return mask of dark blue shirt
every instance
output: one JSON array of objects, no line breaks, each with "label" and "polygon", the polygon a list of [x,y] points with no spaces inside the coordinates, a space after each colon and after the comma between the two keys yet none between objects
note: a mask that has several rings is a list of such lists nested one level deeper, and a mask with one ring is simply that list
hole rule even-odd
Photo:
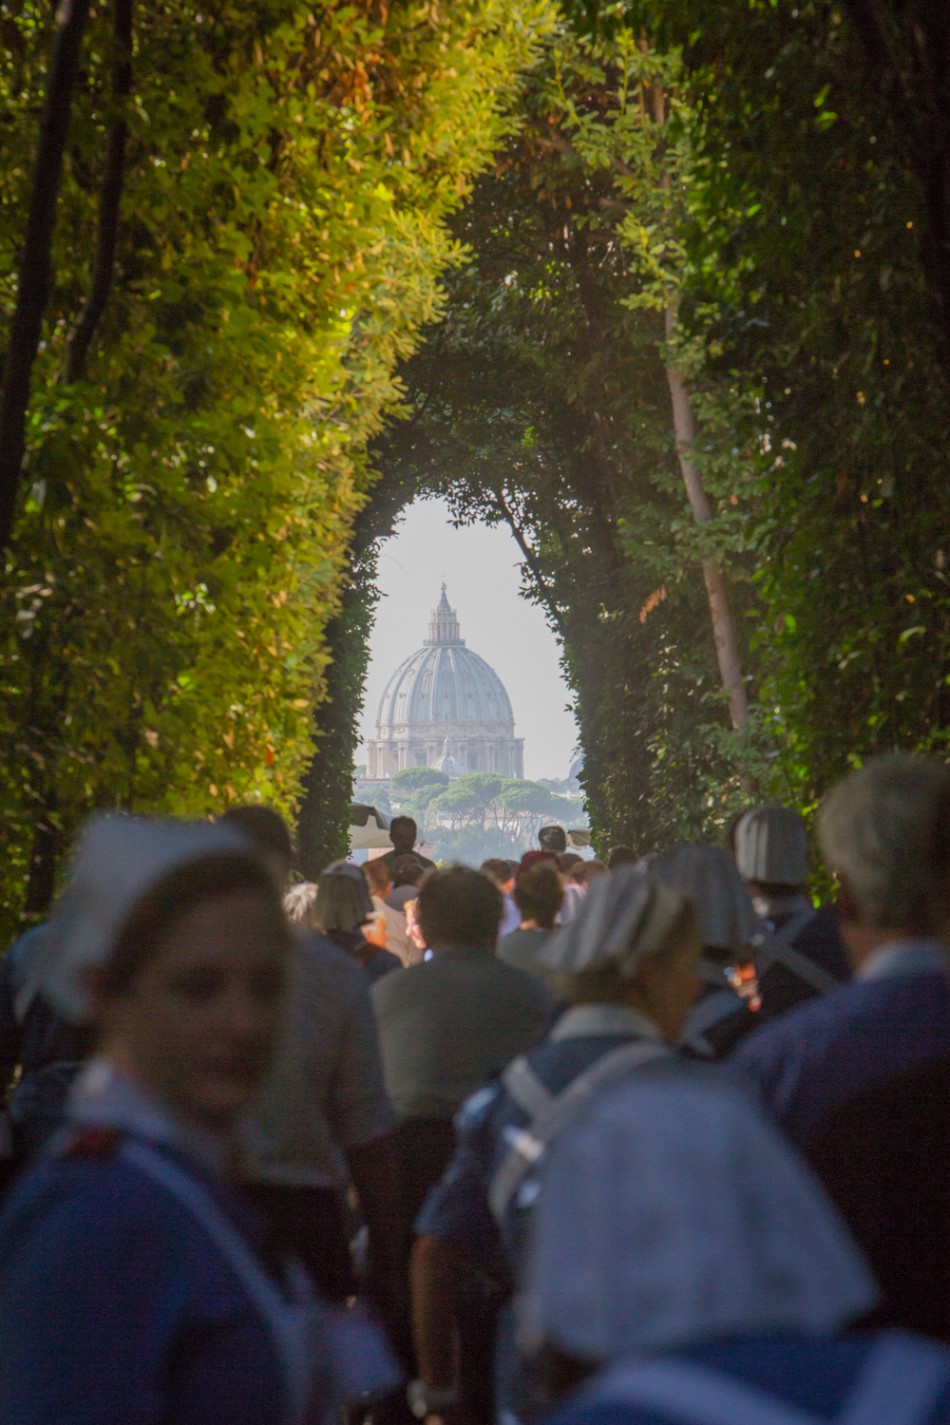
[{"label": "dark blue shirt", "polygon": [[856,980],[827,995],[804,1004],[773,1023],[767,1024],[740,1046],[731,1060],[729,1072],[752,1086],[764,1107],[799,1147],[807,1148],[821,1131],[824,1121],[837,1107],[865,1089],[950,1054],[950,975],[944,969],[921,967],[900,972],[897,965],[891,973]]},{"label": "dark blue shirt", "polygon": [[[272,1425],[281,1419],[282,1376],[270,1338],[246,1292],[204,1228],[183,1207],[114,1150],[76,1156],[44,1155],[16,1188],[0,1220],[0,1422],[4,1425],[241,1425]],[[262,1245],[256,1221],[225,1187],[202,1176],[199,1181],[257,1254]],[[177,1165],[197,1177],[195,1166],[168,1152]]]},{"label": "dark blue shirt", "polygon": [[[778,1409],[795,1410],[820,1422],[837,1422],[847,1417],[843,1414],[875,1349],[887,1336],[855,1335],[838,1338],[755,1337],[740,1341],[700,1346],[660,1358],[667,1363],[679,1362],[721,1374],[725,1381],[749,1386],[765,1394]],[[630,1403],[623,1398],[621,1367],[606,1371],[547,1418],[546,1425],[696,1425],[701,1416]],[[894,1385],[893,1411],[889,1415],[878,1393],[874,1400],[873,1421],[914,1421],[914,1425],[950,1425],[950,1354],[944,1348],[921,1338],[901,1337],[904,1345],[918,1344],[925,1368],[935,1368],[936,1386],[916,1417],[902,1413],[899,1406],[915,1396],[912,1365]],[[742,1415],[737,1413],[734,1425],[742,1425]],[[946,1371],[940,1384],[941,1363]],[[860,1416],[854,1416],[854,1425],[859,1425]]]}]

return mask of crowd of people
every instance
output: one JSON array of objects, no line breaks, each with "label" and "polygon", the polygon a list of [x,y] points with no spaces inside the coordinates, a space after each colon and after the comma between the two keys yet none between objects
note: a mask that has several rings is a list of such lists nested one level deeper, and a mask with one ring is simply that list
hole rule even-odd
[{"label": "crowd of people", "polygon": [[47,922],[18,939],[0,963],[0,1058],[7,1083],[0,1234],[0,1425],[312,1425],[331,1421],[484,1425],[950,1425],[950,768],[927,758],[893,755],[872,759],[826,795],[816,821],[830,903],[814,904],[806,825],[792,809],[753,805],[732,823],[724,845],[682,844],[648,856],[617,846],[602,861],[581,860],[555,825],[519,860],[436,867],[421,854],[411,818],[393,819],[392,851],[362,866],[336,862],[313,884],[294,880],[291,833],[266,806],[237,807],[211,825],[112,815],[96,817],[79,838],[69,879]]}]

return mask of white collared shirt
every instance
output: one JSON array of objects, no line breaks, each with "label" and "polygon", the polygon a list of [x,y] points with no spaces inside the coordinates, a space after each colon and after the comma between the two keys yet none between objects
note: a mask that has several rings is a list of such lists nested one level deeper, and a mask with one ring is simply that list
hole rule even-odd
[{"label": "white collared shirt", "polygon": [[658,1041],[663,1037],[658,1027],[646,1014],[632,1007],[610,1003],[586,1003],[572,1006],[561,1015],[549,1037],[552,1043],[574,1038],[615,1034]]},{"label": "white collared shirt", "polygon": [[855,978],[862,980],[871,980],[895,977],[908,974],[931,973],[938,971],[950,972],[950,947],[939,938],[908,937],[889,942],[876,948],[858,969]]}]

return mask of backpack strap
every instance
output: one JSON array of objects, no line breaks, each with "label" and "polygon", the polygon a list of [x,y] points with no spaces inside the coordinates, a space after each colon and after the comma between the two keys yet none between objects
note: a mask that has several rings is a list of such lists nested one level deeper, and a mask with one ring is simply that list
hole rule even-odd
[{"label": "backpack strap", "polygon": [[680,1043],[704,1057],[714,1057],[716,1049],[708,1037],[710,1031],[727,1018],[737,1013],[743,1003],[733,990],[724,987],[716,990],[699,1001],[690,1013]]},{"label": "backpack strap", "polygon": [[836,977],[796,948],[794,942],[817,912],[812,907],[793,916],[777,930],[762,938],[756,947],[755,960],[757,974],[760,979],[774,966],[779,965],[818,993],[823,994],[839,987],[840,982]]},{"label": "backpack strap", "polygon": [[581,1404],[616,1403],[660,1412],[681,1425],[820,1425],[929,1425],[938,1398],[950,1380],[950,1360],[944,1348],[899,1332],[887,1332],[876,1340],[865,1364],[841,1409],[835,1414],[818,1416],[727,1374],[680,1359],[659,1360],[645,1365],[622,1365],[609,1372],[605,1379],[581,1397]]},{"label": "backpack strap", "polygon": [[510,1064],[501,1077],[501,1082],[510,1096],[526,1114],[531,1121],[546,1110],[555,1097],[530,1066],[524,1055],[518,1057]]},{"label": "backpack strap", "polygon": [[[570,1123],[596,1090],[629,1071],[654,1060],[672,1057],[673,1052],[669,1045],[656,1040],[641,1040],[626,1043],[604,1055],[586,1070],[575,1077],[561,1093],[553,1095],[542,1085],[548,1100],[543,1101],[535,1086],[528,1089],[529,1079],[519,1071],[515,1078],[517,1092],[528,1094],[538,1106],[527,1127],[512,1134],[508,1152],[491,1179],[488,1196],[491,1209],[499,1225],[503,1224],[511,1200],[530,1170],[551,1143]],[[520,1106],[525,1107],[524,1101],[513,1094]],[[537,1076],[525,1065],[537,1085]]]},{"label": "backpack strap", "polygon": [[745,1425],[830,1425],[829,1421],[765,1393],[729,1375],[679,1359],[653,1361],[649,1364],[621,1366],[610,1372],[600,1388],[594,1387],[590,1394],[583,1397],[584,1403],[603,1402],[617,1403],[662,1414],[678,1425]]},{"label": "backpack strap", "polygon": [[879,1338],[862,1374],[838,1419],[837,1425],[926,1425],[930,1420],[938,1398],[950,1381],[950,1363],[945,1348],[899,1331],[888,1331]]},{"label": "backpack strap", "polygon": [[287,1300],[212,1197],[200,1183],[146,1143],[126,1139],[121,1148],[121,1156],[176,1201],[204,1230],[237,1278],[263,1324],[274,1346],[287,1394],[287,1409],[278,1417],[284,1425],[303,1425],[308,1416],[313,1367],[306,1329],[306,1304]]}]

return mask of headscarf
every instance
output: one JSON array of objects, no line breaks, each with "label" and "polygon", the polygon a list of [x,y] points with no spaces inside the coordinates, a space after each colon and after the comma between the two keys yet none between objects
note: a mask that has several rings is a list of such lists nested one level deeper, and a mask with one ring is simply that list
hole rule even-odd
[{"label": "headscarf", "polygon": [[807,835],[802,817],[795,810],[771,802],[748,812],[736,824],[734,836],[736,866],[744,880],[793,886],[803,885],[808,878]]},{"label": "headscarf", "polygon": [[88,822],[79,840],[69,881],[52,914],[48,933],[35,970],[38,988],[55,1010],[72,1023],[87,1022],[93,1008],[84,982],[87,971],[106,964],[132,911],[152,889],[185,864],[224,855],[248,866],[259,877],[264,869],[260,856],[242,833],[223,824],[162,820],[121,815],[99,815]]},{"label": "headscarf", "polygon": [[720,847],[691,843],[684,843],[663,852],[652,864],[652,871],[666,885],[690,896],[697,908],[703,945],[742,954],[746,950],[759,923],[747,889],[731,857]]},{"label": "headscarf", "polygon": [[641,867],[623,866],[609,876],[600,877],[592,884],[572,920],[544,941],[536,953],[536,962],[551,974],[566,976],[612,964],[628,977],[634,978],[641,962],[659,949],[673,924],[682,913],[686,897],[665,887],[648,871]]},{"label": "headscarf", "polygon": [[768,1333],[827,1334],[842,1328],[875,1305],[878,1289],[836,1209],[797,1153],[749,1100],[721,1086],[682,1075],[660,1081],[635,1078],[602,1093],[579,1122],[556,1140],[544,1169],[525,1293],[520,1303],[523,1345],[530,1349],[545,1341],[573,1356],[601,1364],[633,1353],[677,1350],[697,1342]]}]

